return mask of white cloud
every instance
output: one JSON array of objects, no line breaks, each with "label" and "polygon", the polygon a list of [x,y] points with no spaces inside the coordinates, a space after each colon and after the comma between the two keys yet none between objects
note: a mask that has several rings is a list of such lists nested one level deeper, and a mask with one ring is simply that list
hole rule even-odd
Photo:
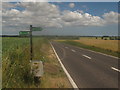
[{"label": "white cloud", "polygon": [[70,3],[69,6],[70,8],[74,8],[75,6],[75,4],[74,3]]},{"label": "white cloud", "polygon": [[76,21],[82,18],[82,17],[81,13],[69,11],[64,11],[62,16],[62,20],[64,20],[66,22],[71,22]]},{"label": "white cloud", "polygon": [[[30,24],[43,27],[55,27],[60,28],[64,26],[102,26],[108,24],[117,23],[118,21],[118,13],[112,11],[108,13],[105,13],[102,18],[98,16],[94,16],[88,13],[84,13],[84,12],[80,10],[72,11],[62,11],[62,13],[56,5],[45,2],[38,3],[26,2],[27,3],[21,2],[23,3],[17,3],[13,5],[10,5],[4,4],[2,12],[3,20],[3,27],[7,27],[11,26],[14,27],[25,27],[30,25]],[[9,7],[17,6],[16,5],[26,8],[24,9],[26,10],[20,11],[16,9],[11,9],[11,10],[6,8],[6,7],[10,8]]]},{"label": "white cloud", "polygon": [[114,23],[118,23],[118,15],[120,15],[116,12],[110,11],[112,12],[107,13],[106,12],[103,16],[104,19],[107,24]]},{"label": "white cloud", "polygon": [[104,20],[97,16],[93,16],[87,13],[82,13],[75,11],[74,12],[70,11],[65,11],[62,13],[64,13],[62,17],[63,22],[64,20],[64,25],[74,26],[78,25],[76,26],[102,26],[104,22]]},{"label": "white cloud", "polygon": [[4,0],[1,2],[48,2],[48,0]]},{"label": "white cloud", "polygon": [[75,10],[78,12],[82,14],[83,13],[85,12],[82,10]]},{"label": "white cloud", "polygon": [[[53,5],[54,4],[44,3],[32,3],[28,2],[30,3],[25,2],[27,3],[22,3],[16,4],[25,8],[25,10],[24,11],[20,11],[15,9],[7,10],[3,10],[3,18],[5,21],[6,19],[8,23],[9,22],[13,23],[14,26],[14,22],[19,23],[18,25],[24,24],[25,25],[33,24],[34,25],[39,25],[43,27],[61,27],[60,23],[59,25],[60,20],[59,22],[60,13],[57,6]],[[20,22],[15,22],[18,21]]]},{"label": "white cloud", "polygon": [[7,3],[2,3],[2,8],[4,9],[8,8],[12,8],[15,7],[15,4],[10,3],[6,2]]}]

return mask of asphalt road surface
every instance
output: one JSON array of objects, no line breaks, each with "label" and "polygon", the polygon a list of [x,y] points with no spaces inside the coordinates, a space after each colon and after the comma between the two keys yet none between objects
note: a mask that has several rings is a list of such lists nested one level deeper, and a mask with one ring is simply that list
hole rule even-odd
[{"label": "asphalt road surface", "polygon": [[118,88],[118,74],[120,71],[118,68],[118,59],[116,58],[104,55],[84,49],[77,47],[66,44],[55,42],[51,42],[54,48],[60,59],[63,64],[74,81],[79,88]]}]

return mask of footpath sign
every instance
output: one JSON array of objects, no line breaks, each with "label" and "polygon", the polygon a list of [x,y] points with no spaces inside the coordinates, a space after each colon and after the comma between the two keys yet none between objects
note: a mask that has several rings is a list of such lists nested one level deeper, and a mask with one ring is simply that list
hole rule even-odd
[{"label": "footpath sign", "polygon": [[30,35],[30,31],[20,31],[19,34],[21,36],[29,36]]},{"label": "footpath sign", "polygon": [[44,71],[43,70],[43,62],[40,60],[33,60],[33,49],[32,36],[32,31],[40,31],[44,30],[40,27],[32,27],[32,25],[30,25],[30,31],[21,31],[19,32],[19,36],[29,36],[30,38],[30,55],[31,69],[32,74],[33,72],[34,78],[34,82],[38,83],[40,79],[43,75]]},{"label": "footpath sign", "polygon": [[38,27],[32,27],[32,31],[42,31],[43,29],[44,28]]}]

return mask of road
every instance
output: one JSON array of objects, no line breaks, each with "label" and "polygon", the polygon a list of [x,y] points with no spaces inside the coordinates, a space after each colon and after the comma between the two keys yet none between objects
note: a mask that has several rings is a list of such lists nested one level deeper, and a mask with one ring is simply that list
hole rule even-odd
[{"label": "road", "polygon": [[51,42],[51,43],[53,46],[60,59],[63,64],[74,81],[79,88],[118,88],[118,74],[120,71],[118,68],[118,59],[113,57],[108,56],[94,52],[88,50],[66,44],[55,42]]}]

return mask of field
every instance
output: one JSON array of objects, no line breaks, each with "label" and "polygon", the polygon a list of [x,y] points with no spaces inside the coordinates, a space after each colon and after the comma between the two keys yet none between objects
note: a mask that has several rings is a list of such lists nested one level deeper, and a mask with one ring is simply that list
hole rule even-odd
[{"label": "field", "polygon": [[118,51],[118,40],[105,40],[92,38],[80,38],[80,40],[75,40],[73,41],[79,42],[83,44],[84,44],[97,47],[110,50],[114,51]]},{"label": "field", "polygon": [[55,40],[63,43],[65,43],[73,45],[84,48],[99,52],[100,52],[111,55],[118,57],[120,56],[120,52],[118,46],[120,44],[118,44],[120,41],[118,40],[103,40],[99,38],[96,39],[95,37],[80,37],[80,39],[78,40],[73,39],[75,40],[68,40],[62,39],[64,40],[60,39],[62,40]]},{"label": "field", "polygon": [[33,40],[33,50],[34,54],[33,60],[42,60],[44,63],[44,74],[41,80],[41,83],[36,87],[35,82],[34,84],[33,76],[30,72],[30,51],[29,38],[10,37],[9,37],[5,37],[1,39],[3,40],[2,43],[3,47],[2,48],[2,82],[2,88],[38,88],[71,88],[71,85],[68,80],[57,59],[49,43],[48,39],[40,37],[34,37]]}]

